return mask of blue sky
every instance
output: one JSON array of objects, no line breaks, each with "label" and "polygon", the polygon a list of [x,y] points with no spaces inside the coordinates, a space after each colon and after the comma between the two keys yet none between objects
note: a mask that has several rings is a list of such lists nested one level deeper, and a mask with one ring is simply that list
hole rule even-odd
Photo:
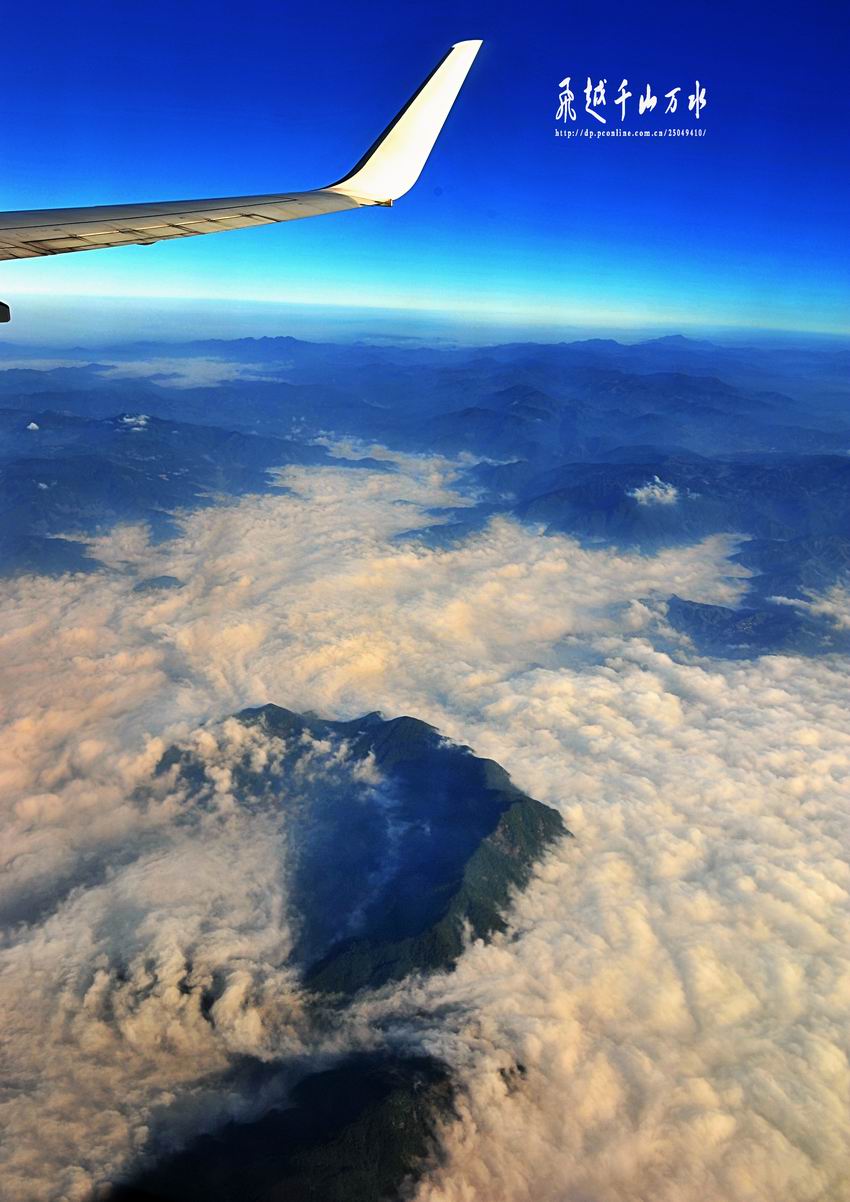
[{"label": "blue sky", "polygon": [[[141,9],[104,3],[50,4],[4,14],[1,209],[254,193],[311,187],[335,180],[349,168],[453,41],[480,36],[486,42],[420,183],[391,211],[379,209],[145,248],[127,248],[0,266],[0,296],[26,311],[37,294],[245,299],[432,312],[517,325],[672,328],[734,326],[846,332],[850,307],[848,116],[848,20],[837,0],[800,5],[688,1],[577,7],[555,3],[327,3],[311,6],[243,0],[239,5],[151,0]],[[708,90],[701,137],[590,140],[554,138],[558,83],[567,74],[573,77],[579,126],[596,126],[582,111],[586,75],[608,78],[608,125],[620,125],[614,95],[624,76],[635,99],[648,81],[658,95],[679,84],[685,98],[698,78]],[[622,128],[698,125],[690,113],[664,118],[659,110],[641,119],[631,114]]]}]

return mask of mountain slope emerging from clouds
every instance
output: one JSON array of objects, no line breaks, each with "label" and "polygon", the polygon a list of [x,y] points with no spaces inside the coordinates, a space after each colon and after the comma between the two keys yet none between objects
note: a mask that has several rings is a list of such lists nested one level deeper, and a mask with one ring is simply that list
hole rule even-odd
[{"label": "mountain slope emerging from clouds", "polygon": [[[268,704],[236,715],[255,738],[232,768],[232,791],[241,805],[284,806],[290,819],[289,832],[293,845],[292,900],[301,926],[295,953],[309,988],[322,994],[349,995],[416,972],[449,968],[460,953],[466,936],[485,937],[504,928],[503,914],[513,890],[524,887],[535,863],[551,841],[568,834],[557,812],[520,792],[501,766],[443,738],[434,727],[408,716],[386,721],[378,713],[348,722],[333,722]],[[206,805],[210,781],[206,768],[192,750],[176,748],[165,754],[158,773],[172,773],[188,787],[193,804]],[[256,738],[274,750],[259,765],[254,750]],[[300,782],[296,799],[291,781]]]},{"label": "mountain slope emerging from clouds", "polygon": [[[484,939],[505,927],[505,913],[513,892],[527,883],[534,865],[553,841],[569,834],[557,812],[520,792],[499,765],[443,738],[435,728],[409,716],[387,721],[375,713],[347,722],[334,722],[268,705],[246,711],[189,744],[169,749],[158,766],[155,786],[182,796],[187,821],[235,805],[260,819],[278,809],[285,817],[285,865],[296,937],[291,960],[302,971],[319,1025],[329,1017],[328,1003],[339,1022],[354,993],[420,972],[451,968],[469,937]],[[223,1202],[239,1197],[261,1202],[374,1202],[397,1197],[405,1180],[415,1177],[436,1149],[436,1126],[453,1115],[454,1085],[448,1068],[432,1057],[379,1051],[350,1057],[330,1070],[304,1075],[284,1106],[275,1106],[251,1121],[230,1122],[171,1154],[167,1132],[159,1139],[165,1154],[112,1193],[112,1202]],[[216,988],[213,982],[200,1003],[212,1024],[216,1023]],[[180,987],[188,995],[195,987],[188,976]]]},{"label": "mountain slope emerging from clouds", "polygon": [[377,1055],[355,1057],[336,1068],[309,1076],[294,1088],[288,1108],[275,1109],[254,1123],[231,1123],[213,1135],[202,1136],[185,1149],[112,1194],[109,1202],[229,1202],[235,1198],[252,1202],[377,1202],[398,1197],[401,1183],[413,1177],[436,1148],[436,1123],[452,1116],[453,1087],[447,1070],[432,1058]]}]

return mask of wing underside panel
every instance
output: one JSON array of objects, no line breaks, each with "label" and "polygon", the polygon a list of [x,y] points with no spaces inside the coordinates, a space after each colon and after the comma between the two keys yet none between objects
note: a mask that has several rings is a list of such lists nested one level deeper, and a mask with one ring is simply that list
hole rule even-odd
[{"label": "wing underside panel", "polygon": [[149,244],[164,240],[270,224],[361,207],[361,201],[345,194],[322,190],[308,192],[256,197],[233,198],[219,201],[172,202],[91,208],[30,211],[5,215],[0,230],[0,260],[20,259],[132,244]]}]

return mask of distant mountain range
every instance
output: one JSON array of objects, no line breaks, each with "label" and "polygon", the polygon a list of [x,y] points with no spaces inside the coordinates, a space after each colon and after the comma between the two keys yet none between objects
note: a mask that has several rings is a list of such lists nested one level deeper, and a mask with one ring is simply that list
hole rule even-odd
[{"label": "distant mountain range", "polygon": [[[287,436],[298,430],[330,430],[381,440],[401,449],[471,450],[480,455],[576,460],[638,442],[711,454],[744,451],[831,452],[850,448],[850,418],[846,406],[850,353],[842,342],[800,348],[728,347],[675,337],[625,346],[608,339],[549,345],[522,344],[450,350],[303,343],[291,338],[150,344],[103,348],[101,352],[62,351],[63,365],[50,370],[15,367],[0,372],[0,407],[60,409],[90,418],[140,410],[159,417]],[[220,364],[222,381],[214,386],[173,387],[193,380],[191,364]],[[174,368],[182,359],[187,366],[185,379]]]},{"label": "distant mountain range", "polygon": [[[7,346],[0,353],[0,572],[55,572],[96,570],[84,539],[118,521],[146,521],[156,539],[172,535],[175,515],[221,497],[273,488],[267,469],[280,464],[341,465],[313,440],[329,431],[411,452],[467,456],[467,479],[478,495],[477,507],[435,514],[435,526],[413,536],[439,546],[467,537],[497,512],[587,541],[647,551],[725,531],[743,536],[737,561],[755,573],[746,604],[760,611],[758,653],[785,649],[808,653],[836,646],[830,620],[777,612],[771,597],[801,599],[845,579],[850,563],[850,348],[840,340],[727,346],[674,336],[627,345],[604,339],[548,345],[518,344],[458,350],[304,343],[292,338],[145,344],[63,352],[60,366],[1,366],[26,350]],[[736,634],[724,643],[714,621],[711,654],[740,654]],[[193,374],[217,374],[219,383],[192,385]],[[388,471],[388,465],[361,459],[355,465]]]}]

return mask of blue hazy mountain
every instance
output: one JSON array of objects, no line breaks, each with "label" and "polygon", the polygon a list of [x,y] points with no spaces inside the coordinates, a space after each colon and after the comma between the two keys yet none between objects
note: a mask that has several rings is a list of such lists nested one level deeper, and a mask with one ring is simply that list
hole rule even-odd
[{"label": "blue hazy mountain", "polygon": [[[605,539],[622,546],[637,545],[648,548],[673,542],[693,541],[719,531],[740,532],[762,539],[783,540],[844,535],[850,528],[850,456],[746,455],[733,458],[675,457],[649,450],[629,462],[568,464],[518,481],[513,511],[520,517],[545,523],[550,529]],[[498,467],[481,473],[495,490],[503,485]]]},{"label": "blue hazy mountain", "polygon": [[[850,351],[839,339],[729,346],[672,335],[627,346],[606,338],[550,345],[516,344],[478,348],[439,348],[302,342],[290,337],[180,343],[139,343],[93,351],[63,350],[61,367],[2,367],[2,355],[24,357],[23,348],[6,347],[0,358],[0,499],[3,513],[0,558],[4,571],[79,571],[97,568],[80,539],[119,520],[148,521],[154,537],[168,537],[179,510],[213,502],[216,495],[267,490],[271,465],[328,463],[327,452],[311,440],[330,431],[416,453],[465,454],[480,504],[455,513],[436,513],[432,529],[416,533],[437,547],[465,537],[501,511],[545,530],[618,546],[650,550],[724,531],[742,535],[738,561],[755,573],[746,604],[772,606],[771,597],[801,598],[845,578],[850,554],[850,410],[847,381]],[[193,371],[218,369],[220,383],[191,386]],[[772,612],[760,629],[778,631],[792,617]],[[121,364],[129,371],[148,361],[144,378],[120,378]],[[830,646],[829,620],[822,619],[818,646]],[[794,637],[788,632],[761,649],[776,649]],[[798,625],[800,651],[807,637]]]},{"label": "blue hazy mountain", "polygon": [[67,534],[83,537],[105,530],[118,521],[146,522],[156,539],[175,533],[174,516],[178,511],[213,504],[218,496],[268,492],[275,488],[267,469],[290,464],[309,465],[336,463],[323,448],[291,440],[157,418],[137,411],[108,418],[86,418],[48,410],[0,410],[0,571],[58,572],[92,570],[98,565],[86,555],[84,544],[60,536]]},{"label": "blue hazy mountain", "polygon": [[474,450],[483,457],[504,455],[507,426],[544,461],[591,458],[617,446],[641,442],[710,454],[749,451],[829,452],[850,446],[850,425],[846,407],[847,351],[842,343],[784,349],[725,347],[684,339],[658,339],[628,347],[609,340],[542,346],[530,344],[447,350],[305,343],[289,338],[179,344],[139,344],[102,351],[113,362],[212,360],[229,364],[238,373],[215,386],[170,388],[167,372],[136,380],[120,379],[93,359],[92,352],[63,352],[64,359],[79,353],[81,365],[44,372],[16,368],[0,373],[0,405],[25,409],[38,394],[41,408],[63,408],[82,416],[107,416],[139,407],[151,415],[287,435],[295,422],[308,430],[331,429],[415,450],[438,441],[443,450]]},{"label": "blue hazy mountain", "polygon": [[[527,463],[478,467],[476,475],[494,499],[478,510],[482,521],[494,511],[497,496],[505,509],[523,520],[541,524],[546,531],[566,533],[588,541],[651,552],[665,546],[692,542],[721,531],[745,536],[733,559],[752,571],[744,610],[732,611],[671,598],[670,619],[705,654],[737,657],[768,653],[822,654],[847,649],[847,637],[828,616],[808,616],[773,598],[804,599],[810,591],[821,592],[847,577],[850,563],[850,457],[843,455],[745,455],[709,458],[686,452],[668,453],[656,447],[620,448],[600,463],[578,463],[538,472]],[[468,511],[456,512],[457,534],[467,533],[474,523]],[[432,542],[447,541],[455,531],[452,524],[432,530]]]},{"label": "blue hazy mountain", "polygon": [[667,617],[673,627],[688,636],[699,654],[737,659],[749,659],[767,653],[813,656],[835,653],[847,654],[850,650],[850,631],[822,618],[812,617],[785,604],[746,605],[736,609],[686,600],[674,595],[667,602]]}]

